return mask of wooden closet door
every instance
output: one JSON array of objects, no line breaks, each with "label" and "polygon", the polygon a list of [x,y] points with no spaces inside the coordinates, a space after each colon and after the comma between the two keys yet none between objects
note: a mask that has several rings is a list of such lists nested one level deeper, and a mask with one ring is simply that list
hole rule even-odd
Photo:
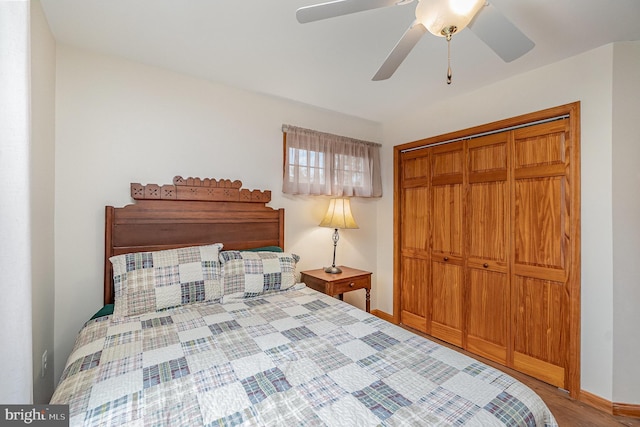
[{"label": "wooden closet door", "polygon": [[571,292],[568,283],[571,260],[570,227],[572,222],[570,165],[569,120],[559,120],[553,122],[532,126],[514,131],[512,204],[513,208],[513,261],[512,276],[513,368],[526,373],[562,388],[567,388],[567,369],[570,319],[569,306]]},{"label": "wooden closet door", "polygon": [[430,323],[431,335],[458,346],[463,347],[463,305],[464,301],[463,232],[463,197],[464,155],[462,142],[458,142],[431,148],[431,250]]},{"label": "wooden closet door", "polygon": [[401,234],[400,238],[401,254],[401,320],[403,324],[429,334],[427,326],[428,307],[429,261],[429,186],[429,150],[418,150],[414,152],[402,153],[401,190]]},{"label": "wooden closet door", "polygon": [[468,142],[468,191],[466,201],[466,218],[465,237],[467,245],[467,299],[466,310],[467,349],[475,353],[502,364],[507,364],[509,325],[509,313],[508,238],[509,234],[508,147],[507,140],[510,133],[505,132],[475,139]]}]

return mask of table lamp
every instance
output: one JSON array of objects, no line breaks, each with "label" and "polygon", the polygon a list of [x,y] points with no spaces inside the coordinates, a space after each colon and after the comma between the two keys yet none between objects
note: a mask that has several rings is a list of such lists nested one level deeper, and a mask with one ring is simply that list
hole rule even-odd
[{"label": "table lamp", "polygon": [[335,274],[343,272],[340,268],[336,267],[335,261],[336,253],[336,248],[339,237],[338,229],[355,229],[359,228],[351,212],[350,201],[348,198],[338,198],[336,199],[331,199],[326,213],[319,226],[324,227],[333,228],[334,232],[332,236],[333,244],[333,259],[332,266],[324,269],[325,273]]}]

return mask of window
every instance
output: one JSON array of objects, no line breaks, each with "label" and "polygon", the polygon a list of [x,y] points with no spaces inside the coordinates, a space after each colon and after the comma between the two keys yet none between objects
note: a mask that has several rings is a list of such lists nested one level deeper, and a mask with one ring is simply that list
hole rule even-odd
[{"label": "window", "polygon": [[382,193],[381,186],[379,144],[321,132],[284,125],[283,130],[284,135],[285,155],[283,179],[283,192],[290,194],[325,195],[344,197],[380,197]]}]

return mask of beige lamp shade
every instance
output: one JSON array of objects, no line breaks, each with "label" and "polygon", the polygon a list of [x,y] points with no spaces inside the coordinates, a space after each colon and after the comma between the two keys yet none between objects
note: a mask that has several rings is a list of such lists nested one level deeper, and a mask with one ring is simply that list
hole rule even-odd
[{"label": "beige lamp shade", "polygon": [[359,228],[351,212],[350,201],[348,198],[340,198],[336,199],[331,199],[326,213],[319,226],[337,229],[357,229]]}]

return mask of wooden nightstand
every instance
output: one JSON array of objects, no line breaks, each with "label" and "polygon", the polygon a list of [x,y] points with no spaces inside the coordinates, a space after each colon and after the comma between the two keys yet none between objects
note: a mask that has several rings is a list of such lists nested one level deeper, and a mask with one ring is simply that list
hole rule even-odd
[{"label": "wooden nightstand", "polygon": [[323,269],[308,270],[301,272],[301,281],[305,283],[308,287],[331,296],[338,295],[341,300],[343,299],[343,293],[355,290],[362,289],[366,289],[366,311],[370,313],[370,304],[371,272],[340,266],[343,272],[335,274],[326,273]]}]

